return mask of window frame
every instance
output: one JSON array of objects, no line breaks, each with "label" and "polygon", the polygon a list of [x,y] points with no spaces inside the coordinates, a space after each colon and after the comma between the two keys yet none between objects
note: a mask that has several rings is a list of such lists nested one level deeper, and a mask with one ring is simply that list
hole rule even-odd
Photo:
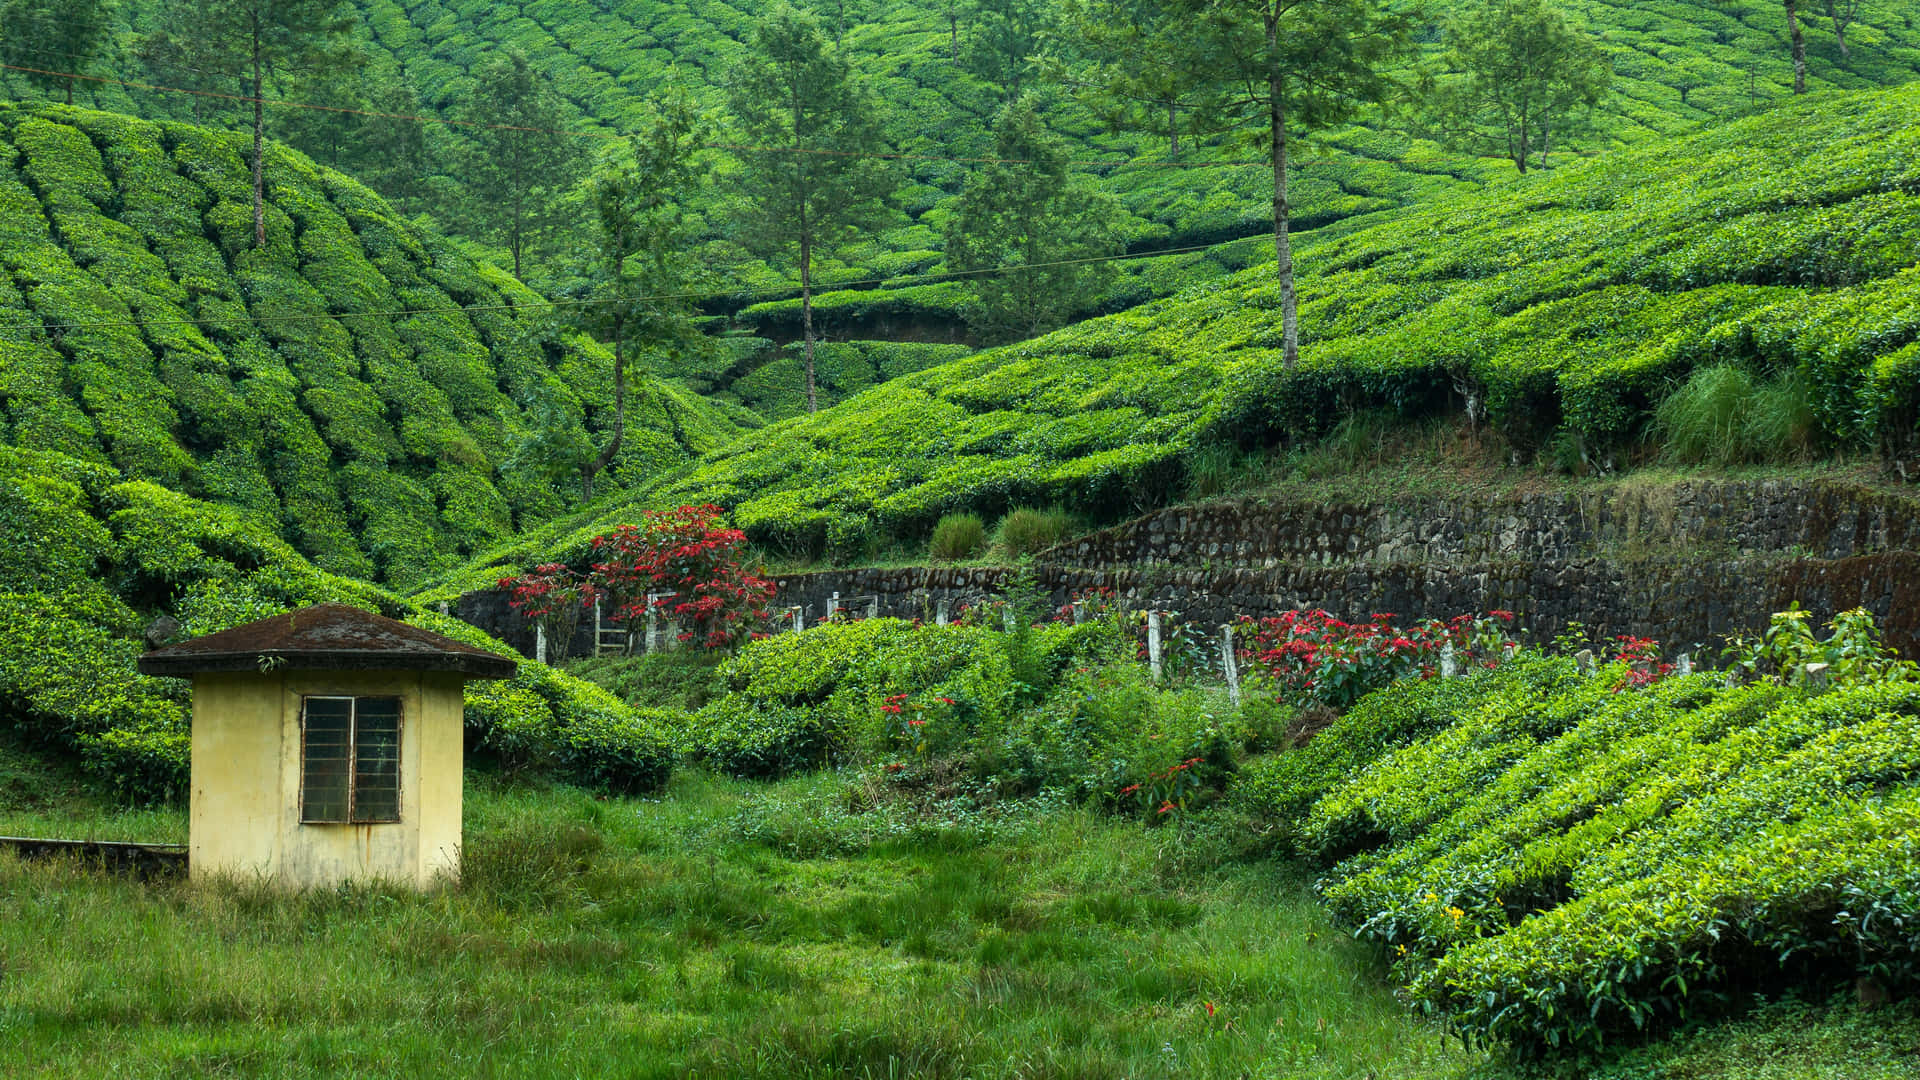
[{"label": "window frame", "polygon": [[[397,824],[403,821],[402,805],[403,773],[401,769],[405,710],[405,696],[394,693],[369,694],[315,693],[300,695],[300,728],[301,746],[298,814],[301,825],[352,825]],[[349,705],[345,754],[347,811],[344,817],[313,817],[308,810],[308,773],[309,701],[347,701]],[[363,817],[360,810],[361,783],[359,753],[360,703],[369,700],[393,701],[393,814],[389,817]]]}]

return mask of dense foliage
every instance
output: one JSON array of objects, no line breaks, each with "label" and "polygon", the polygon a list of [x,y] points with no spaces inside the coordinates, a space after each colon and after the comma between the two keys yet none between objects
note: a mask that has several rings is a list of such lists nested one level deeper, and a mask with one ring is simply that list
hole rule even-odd
[{"label": "dense foliage", "polygon": [[[400,584],[415,582],[564,507],[575,490],[570,478],[545,474],[534,451],[543,441],[601,439],[612,387],[606,351],[559,329],[538,296],[493,267],[403,217],[365,187],[285,149],[268,147],[267,246],[255,251],[245,140],[196,128],[54,106],[0,106],[0,442],[112,466],[127,476],[251,512],[327,570]],[[626,483],[724,443],[738,428],[716,408],[675,385],[649,380],[637,392],[614,482]]]},{"label": "dense foliage", "polygon": [[[34,743],[77,751],[87,768],[110,788],[135,801],[168,801],[186,796],[189,685],[183,680],[142,677],[134,667],[152,628],[165,641],[209,633],[311,603],[340,602],[410,621],[511,656],[511,650],[456,620],[420,611],[384,590],[317,569],[259,521],[240,510],[189,498],[144,480],[124,480],[104,466],[60,455],[0,446],[0,603],[9,614],[0,623],[0,723]],[[511,765],[546,768],[584,784],[627,790],[649,789],[663,783],[673,759],[656,721],[586,682],[530,662],[511,681],[469,683],[467,725],[475,743]],[[178,625],[154,624],[163,615]]]},{"label": "dense foliage", "polygon": [[[816,5],[858,73],[872,80],[888,109],[886,141],[898,153],[966,157],[990,153],[992,117],[1015,91],[1040,91],[1050,99],[1049,124],[1072,141],[1079,160],[1145,158],[1141,166],[1085,169],[1133,215],[1128,232],[1136,247],[1214,242],[1266,230],[1272,186],[1262,167],[1166,170],[1156,163],[1243,157],[1196,138],[1185,111],[1143,106],[1171,122],[1133,134],[1115,132],[1111,116],[1080,101],[1086,87],[1053,83],[1034,62],[1045,52],[1075,51],[1051,4],[888,0],[884,3]],[[357,0],[357,45],[368,62],[346,73],[271,72],[267,96],[455,120],[473,119],[493,62],[511,49],[520,52],[544,87],[557,126],[594,136],[635,131],[660,94],[684,89],[699,108],[718,107],[727,77],[771,0],[678,4],[641,0],[475,4]],[[1603,101],[1579,150],[1629,145],[1736,116],[1788,96],[1793,78],[1779,5],[1566,0],[1571,20],[1596,39],[1614,70],[1617,92]],[[426,210],[460,234],[497,243],[507,266],[512,239],[495,217],[503,203],[483,180],[490,136],[467,127],[269,107],[268,129],[324,161],[376,181],[410,213]],[[1332,132],[1298,168],[1292,195],[1297,227],[1310,227],[1476,185],[1505,171],[1357,127]],[[902,219],[822,271],[823,279],[869,280],[941,263],[940,229],[970,171],[962,162],[915,161],[897,198]],[[1812,89],[1856,89],[1910,80],[1920,68],[1920,31],[1892,5],[1865,5],[1849,29],[1845,56],[1827,19],[1805,18]],[[108,44],[95,59],[43,54],[39,62],[198,91],[233,92],[232,65],[188,67],[138,59],[122,44],[156,28],[160,0],[135,0],[113,7]],[[751,289],[785,291],[793,277],[748,254],[725,201],[715,193],[700,197],[702,259]],[[240,126],[249,120],[244,106],[108,83],[81,83],[78,98],[115,111]],[[561,214],[527,270],[544,287],[575,272],[565,263],[587,221]],[[1123,281],[1109,302],[1123,303],[1166,292],[1149,282]],[[961,309],[958,295],[927,302],[922,312],[953,322]],[[6,77],[13,92],[60,97],[65,86],[34,86],[14,73]],[[1420,37],[1436,60],[1450,42],[1434,25]],[[581,137],[581,158],[590,155],[597,140]]]},{"label": "dense foliage", "polygon": [[1458,679],[1402,682],[1367,697],[1302,749],[1265,759],[1244,773],[1241,802],[1285,832],[1297,850],[1329,868],[1318,886],[1334,911],[1390,951],[1415,1000],[1471,1039],[1506,1041],[1520,1048],[1593,1048],[1624,1035],[1746,1007],[1756,994],[1864,979],[1886,988],[1910,985],[1920,973],[1913,929],[1920,913],[1916,825],[1920,823],[1920,690],[1863,678],[1820,694],[1766,683],[1730,690],[1719,677],[1674,677],[1636,689],[1623,664],[1582,676],[1571,661],[1526,654],[1514,662]]},{"label": "dense foliage", "polygon": [[[632,497],[647,505],[706,500],[732,507],[737,523],[763,545],[858,552],[872,537],[924,535],[942,515],[966,509],[990,518],[1011,506],[1055,504],[1107,518],[1168,497],[1195,451],[1227,440],[1253,444],[1323,432],[1359,401],[1417,416],[1475,408],[1522,450],[1568,439],[1600,468],[1641,435],[1671,381],[1710,363],[1798,373],[1825,442],[1913,454],[1920,406],[1920,176],[1912,118],[1920,89],[1816,97],[1656,149],[1626,150],[1484,194],[1401,214],[1391,223],[1299,246],[1306,345],[1297,371],[1281,368],[1272,278],[1257,269],[1164,301],[891,381],[822,414],[760,429]],[[609,510],[532,533],[526,552],[576,549],[625,509],[617,499]]]}]

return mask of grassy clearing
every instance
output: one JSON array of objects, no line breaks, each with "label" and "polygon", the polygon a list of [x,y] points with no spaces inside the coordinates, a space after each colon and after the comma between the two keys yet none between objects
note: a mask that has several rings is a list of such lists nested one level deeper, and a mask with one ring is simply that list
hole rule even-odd
[{"label": "grassy clearing", "polygon": [[280,898],[250,886],[148,885],[0,855],[0,1051],[10,1076],[96,1075],[110,1062],[127,1075],[1090,1076],[1446,1077],[1460,1075],[1476,1060],[1404,1012],[1368,962],[1280,865],[1207,864],[1204,827],[1150,829],[1082,811],[1048,808],[938,820],[846,813],[846,780],[830,774],[767,787],[685,775],[658,801],[601,801],[568,789],[500,789],[478,782],[469,793],[469,880],[461,889],[423,898],[369,888]]}]

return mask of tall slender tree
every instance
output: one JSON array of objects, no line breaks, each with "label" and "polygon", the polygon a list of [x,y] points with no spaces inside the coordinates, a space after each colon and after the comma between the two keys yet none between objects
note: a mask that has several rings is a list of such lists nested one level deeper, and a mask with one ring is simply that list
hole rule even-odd
[{"label": "tall slender tree", "polygon": [[102,0],[11,0],[0,6],[0,63],[29,70],[23,73],[30,83],[49,93],[63,93],[67,105],[73,104],[73,85],[76,80],[57,73],[81,74],[106,40],[108,11]]},{"label": "tall slender tree", "polygon": [[1267,149],[1273,177],[1273,227],[1276,271],[1281,292],[1283,357],[1287,368],[1297,365],[1299,336],[1290,228],[1292,210],[1289,192],[1290,140],[1351,119],[1363,107],[1388,101],[1400,88],[1392,69],[1412,51],[1413,16],[1403,5],[1377,0],[1070,0],[1066,19],[1072,33],[1099,61],[1096,81],[1117,96],[1145,97],[1173,86],[1191,96],[1193,130],[1250,141]]},{"label": "tall slender tree", "polygon": [[728,89],[733,117],[744,145],[739,183],[749,209],[742,242],[759,252],[794,258],[800,275],[806,394],[809,413],[817,410],[812,290],[813,260],[838,250],[860,227],[877,224],[884,214],[884,200],[898,182],[890,163],[869,156],[884,151],[878,104],[812,15],[782,4],[758,24],[749,51],[732,74]]},{"label": "tall slender tree", "polygon": [[1825,10],[1832,23],[1843,59],[1850,58],[1850,51],[1846,38],[1847,30],[1857,18],[1860,0],[1823,0]]},{"label": "tall slender tree", "polygon": [[1004,108],[996,122],[994,156],[1001,160],[984,165],[969,179],[947,231],[946,255],[949,267],[958,271],[988,271],[966,279],[972,296],[967,319],[982,339],[996,342],[1028,338],[1062,325],[1091,300],[1112,276],[1112,265],[1097,260],[1123,250],[1120,226],[1124,214],[1117,201],[1070,173],[1068,144],[1045,127],[1030,94]]},{"label": "tall slender tree", "polygon": [[356,64],[360,55],[350,36],[354,22],[343,0],[163,0],[159,29],[145,38],[140,51],[152,60],[205,70],[242,72],[251,111],[253,204],[256,248],[265,246],[264,182],[265,92],[268,79],[298,69],[310,78],[323,70]]},{"label": "tall slender tree", "polygon": [[477,83],[462,117],[473,122],[474,151],[467,165],[470,187],[481,198],[477,210],[483,224],[509,248],[515,277],[524,277],[527,253],[552,221],[560,195],[572,186],[578,171],[578,141],[564,134],[564,117],[551,86],[533,67],[524,53],[511,50],[490,56],[475,71]]},{"label": "tall slender tree", "polygon": [[675,98],[597,168],[588,185],[599,245],[599,264],[590,301],[580,307],[587,327],[609,340],[613,354],[614,415],[607,445],[581,465],[583,499],[592,500],[595,477],[614,463],[624,442],[627,388],[626,369],[630,352],[695,347],[703,338],[694,324],[692,302],[684,297],[698,269],[685,253],[689,234],[684,207],[689,196],[704,179],[698,151],[707,131],[684,100]]},{"label": "tall slender tree", "polygon": [[1799,14],[1797,0],[1782,0],[1788,24],[1790,48],[1794,72],[1794,93],[1798,95],[1807,93],[1806,75],[1807,69],[1805,39]]},{"label": "tall slender tree", "polygon": [[973,19],[967,47],[962,54],[963,66],[973,74],[1000,87],[1004,101],[1010,102],[1019,97],[1044,40],[1052,29],[1052,4],[1041,0],[972,0]]},{"label": "tall slender tree", "polygon": [[1566,135],[1575,122],[1597,105],[1612,82],[1611,64],[1591,37],[1569,25],[1559,11],[1542,0],[1486,0],[1459,13],[1446,29],[1450,45],[1444,62],[1453,74],[1434,84],[1423,96],[1428,128],[1443,141],[1470,152],[1499,152],[1525,174],[1536,151],[1544,161],[1556,132]]}]

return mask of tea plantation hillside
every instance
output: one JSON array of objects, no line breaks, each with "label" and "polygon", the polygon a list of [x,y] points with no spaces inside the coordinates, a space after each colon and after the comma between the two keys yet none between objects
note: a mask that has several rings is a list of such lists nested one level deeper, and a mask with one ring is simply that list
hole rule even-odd
[{"label": "tea plantation hillside", "polygon": [[531,534],[493,559],[512,562],[579,550],[586,536],[646,505],[710,500],[734,508],[737,522],[764,545],[855,553],[876,536],[920,536],[941,514],[967,507],[990,515],[1014,504],[1060,504],[1100,517],[1174,496],[1191,455],[1216,445],[1256,445],[1322,431],[1356,408],[1391,410],[1403,418],[1461,411],[1467,390],[1518,450],[1575,444],[1600,461],[1642,437],[1652,405],[1688,370],[1713,362],[1797,373],[1827,444],[1913,455],[1920,390],[1920,136],[1920,86],[1879,92],[1821,95],[1689,138],[1617,152],[1593,162],[1399,216],[1388,224],[1306,245],[1300,259],[1304,351],[1297,371],[1282,368],[1277,288],[1262,268],[1143,307],[891,381],[819,415],[767,426],[661,480]]},{"label": "tea plantation hillside", "polygon": [[[246,148],[240,136],[64,106],[0,106],[0,443],[65,455],[253,513],[327,571],[399,584],[417,581],[561,509],[577,490],[577,479],[547,465],[565,448],[602,444],[612,417],[611,361],[602,347],[561,328],[540,296],[450,240],[406,220],[369,189],[292,151],[276,148],[268,155],[268,246],[254,250]],[[643,380],[632,397],[625,443],[611,483],[624,484],[723,444],[740,430],[730,413],[675,384]]]},{"label": "tea plantation hillside", "polygon": [[[585,134],[630,132],[671,86],[717,114],[728,71],[773,0],[468,3],[355,0],[358,42],[371,61],[360,76],[331,80],[288,71],[273,84],[269,97],[391,109],[410,100],[435,117],[459,119],[470,112],[479,67],[505,49],[521,50],[555,91],[560,122]],[[1591,152],[1677,134],[1787,98],[1792,78],[1785,19],[1778,3],[1570,0],[1560,6],[1597,37],[1616,70],[1615,91],[1570,148]],[[991,12],[1020,6],[910,0],[838,0],[813,6],[888,107],[887,142],[900,154],[963,158],[991,152],[990,123],[1007,89],[976,74],[1001,25]],[[1080,91],[1029,69],[1020,85],[1050,97],[1049,123],[1073,140],[1082,159],[1146,159],[1139,165],[1088,170],[1135,215],[1130,230],[1134,249],[1219,242],[1260,233],[1269,226],[1271,182],[1264,168],[1168,169],[1161,161],[1261,160],[1259,153],[1184,137],[1173,154],[1165,132],[1115,133],[1075,99]],[[1511,165],[1449,155],[1376,126],[1335,131],[1300,162],[1293,198],[1302,229],[1420,202],[1512,175]],[[820,281],[865,281],[942,268],[941,227],[971,166],[950,160],[907,161],[896,224],[822,269]],[[1902,83],[1920,74],[1920,31],[1910,4],[1869,4],[1847,30],[1845,56],[1830,21],[1810,7],[1803,15],[1811,89],[1858,89]],[[775,296],[776,305],[748,313],[752,325],[785,334],[793,315],[776,302],[791,273],[756,260],[735,243],[737,226],[724,199],[707,196],[706,260],[732,270],[734,293],[713,303],[727,311]],[[433,174],[406,191],[409,210],[428,209],[461,233],[477,237],[486,231],[465,167],[476,149],[470,133],[456,126],[425,129]],[[232,80],[221,73],[142,63],[133,49],[138,35],[156,26],[157,0],[119,4],[115,43],[91,70],[172,87],[232,92]],[[213,118],[238,127],[242,109],[187,95],[81,83],[80,99],[136,115]],[[1112,287],[1106,310],[1171,292],[1247,262],[1230,254],[1137,267]],[[317,156],[352,153],[354,122],[273,108],[268,120]],[[873,303],[952,320],[956,294],[916,287]],[[564,240],[555,239],[555,252],[530,278],[556,286],[570,275]],[[1062,31],[1049,47],[1072,63],[1073,36]],[[1445,46],[1435,25],[1421,35],[1433,57]],[[39,94],[16,75],[8,82],[13,93]],[[64,71],[74,58],[48,54],[43,62]],[[1041,27],[1049,5],[1028,5]],[[584,156],[603,143],[581,139]]]},{"label": "tea plantation hillside", "polygon": [[[147,647],[214,632],[316,602],[344,603],[403,620],[512,656],[511,650],[453,618],[426,611],[384,589],[316,568],[248,512],[183,496],[148,480],[124,478],[108,465],[0,444],[0,665],[0,738],[74,756],[117,796],[137,803],[183,800],[188,771],[189,687],[185,680],[142,676],[136,660]],[[642,791],[664,782],[672,763],[665,736],[654,719],[625,706],[600,689],[540,664],[525,663],[510,681],[471,683],[467,690],[467,741],[485,757],[518,767],[538,765],[575,782]]]}]

